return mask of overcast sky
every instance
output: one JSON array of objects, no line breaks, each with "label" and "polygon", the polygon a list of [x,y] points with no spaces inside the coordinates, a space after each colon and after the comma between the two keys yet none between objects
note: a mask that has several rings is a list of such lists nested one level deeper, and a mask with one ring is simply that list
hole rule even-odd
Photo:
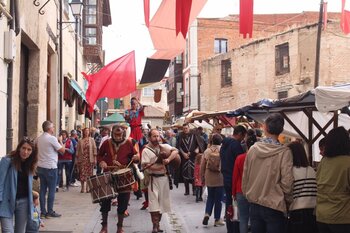
[{"label": "overcast sky", "polygon": [[[112,25],[104,29],[103,36],[103,46],[106,51],[106,64],[135,49],[136,58],[137,80],[141,79],[145,61],[147,56],[151,56],[155,52],[147,29],[144,23],[143,0],[111,0],[110,3],[112,19]],[[303,11],[319,11],[320,0],[254,0],[254,14],[282,13],[299,13]],[[223,17],[232,14],[239,14],[239,0],[208,0],[199,17]],[[341,0],[328,0],[328,12],[341,12]],[[151,10],[151,17],[155,12],[161,1],[162,0],[150,0]]]}]

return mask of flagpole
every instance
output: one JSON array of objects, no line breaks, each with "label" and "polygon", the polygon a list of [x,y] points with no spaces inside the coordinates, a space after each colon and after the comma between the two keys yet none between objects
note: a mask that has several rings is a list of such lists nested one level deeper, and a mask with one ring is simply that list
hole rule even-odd
[{"label": "flagpole", "polygon": [[324,0],[321,0],[320,3],[319,17],[317,34],[316,49],[316,55],[315,70],[315,74],[314,87],[316,88],[319,84],[319,79],[320,61],[320,56],[321,38],[322,27],[323,15],[323,10]]}]

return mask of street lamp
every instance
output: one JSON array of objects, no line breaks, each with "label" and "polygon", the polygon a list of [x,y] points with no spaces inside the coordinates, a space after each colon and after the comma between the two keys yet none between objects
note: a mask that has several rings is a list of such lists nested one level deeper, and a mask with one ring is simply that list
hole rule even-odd
[{"label": "street lamp", "polygon": [[81,15],[83,4],[80,0],[72,0],[69,4],[71,8],[73,16],[75,17],[75,79],[77,82],[78,78],[78,21]]}]

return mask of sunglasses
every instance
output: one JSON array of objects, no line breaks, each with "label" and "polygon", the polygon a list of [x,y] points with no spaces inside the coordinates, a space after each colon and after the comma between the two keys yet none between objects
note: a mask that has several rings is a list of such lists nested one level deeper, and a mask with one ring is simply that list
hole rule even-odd
[{"label": "sunglasses", "polygon": [[34,139],[32,139],[26,136],[24,136],[23,139],[23,141],[27,143],[34,144]]}]

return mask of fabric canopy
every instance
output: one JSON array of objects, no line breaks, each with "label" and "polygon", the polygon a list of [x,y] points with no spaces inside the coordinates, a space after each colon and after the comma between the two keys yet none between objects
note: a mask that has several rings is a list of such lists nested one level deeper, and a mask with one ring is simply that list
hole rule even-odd
[{"label": "fabric canopy", "polygon": [[125,122],[125,118],[122,115],[118,113],[113,113],[113,114],[107,117],[100,121],[100,124],[103,125],[109,125],[115,123]]},{"label": "fabric canopy", "polygon": [[153,83],[161,81],[163,79],[166,72],[170,63],[170,60],[159,59],[155,59],[147,58],[147,59],[142,77],[140,83],[141,84],[149,83]]},{"label": "fabric canopy", "polygon": [[[332,112],[323,113],[317,110],[315,104],[315,89],[302,94],[288,98],[275,100],[264,99],[251,104],[229,112],[227,115],[231,117],[244,115],[258,122],[263,123],[270,113],[282,113],[285,119],[285,122],[283,134],[294,137],[303,138],[312,149],[312,157],[313,161],[318,161],[321,159],[319,154],[318,141],[325,136],[323,133],[319,134],[320,130],[317,126],[323,127],[326,134],[329,130],[333,128],[335,116]],[[348,114],[339,114],[337,120],[337,126],[344,126],[347,130],[349,127],[350,118]],[[310,123],[313,127],[309,127]],[[317,138],[314,136],[319,135]],[[347,104],[349,104],[349,98]],[[312,135],[309,134],[311,131]]]},{"label": "fabric canopy", "polygon": [[[172,59],[182,52],[185,49],[186,41],[183,35],[181,34],[176,35],[176,22],[175,18],[176,1],[172,0],[163,0],[160,6],[150,22],[149,30],[150,34],[154,47],[158,51],[151,58],[158,59]],[[188,25],[191,25],[194,20],[198,15],[208,0],[195,0],[197,1],[192,1],[192,3]]]},{"label": "fabric canopy", "polygon": [[316,105],[317,109],[321,112],[327,112],[337,110],[339,110],[350,105],[350,84],[343,84],[345,85],[333,86],[320,86],[315,89]]}]

